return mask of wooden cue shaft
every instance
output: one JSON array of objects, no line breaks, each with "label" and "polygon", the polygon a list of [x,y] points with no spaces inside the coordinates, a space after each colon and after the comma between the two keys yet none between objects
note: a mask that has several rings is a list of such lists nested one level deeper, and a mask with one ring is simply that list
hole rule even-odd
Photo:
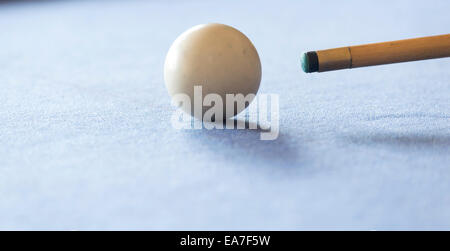
[{"label": "wooden cue shaft", "polygon": [[[442,35],[385,42],[345,47],[309,52],[306,54],[309,59],[310,68],[308,72],[312,72],[316,71],[321,72],[343,69],[396,63],[446,57],[450,57],[450,34]],[[310,57],[315,57],[314,53],[316,53],[316,59]]]}]

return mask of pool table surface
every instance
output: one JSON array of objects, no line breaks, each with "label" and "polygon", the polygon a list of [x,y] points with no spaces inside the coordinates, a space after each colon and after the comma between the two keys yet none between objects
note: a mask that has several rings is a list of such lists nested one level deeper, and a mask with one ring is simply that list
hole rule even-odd
[{"label": "pool table surface", "polygon": [[[449,0],[423,1],[177,1],[73,1],[1,1],[0,9],[0,229],[93,230],[129,229],[134,230],[285,230],[348,229],[354,230],[435,229],[450,230],[450,63],[448,58],[321,73],[306,74],[301,71],[300,54],[305,51],[450,33]],[[211,22],[224,23],[239,29],[251,39],[259,53],[262,64],[262,80],[259,92],[279,94],[280,135],[275,141],[260,141],[258,130],[178,130],[171,127],[170,118],[175,110],[164,85],[163,70],[165,56],[173,40],[182,32],[194,25]]]}]

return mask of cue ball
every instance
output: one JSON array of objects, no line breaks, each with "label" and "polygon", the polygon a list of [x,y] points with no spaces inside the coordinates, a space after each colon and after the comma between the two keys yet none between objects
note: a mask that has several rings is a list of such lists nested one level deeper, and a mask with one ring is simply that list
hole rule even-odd
[{"label": "cue ball", "polygon": [[[180,35],[171,46],[167,54],[164,67],[164,75],[165,83],[169,93],[172,97],[177,94],[187,94],[191,100],[191,107],[190,111],[186,109],[184,111],[194,116],[193,106],[194,102],[194,86],[202,86],[202,97],[204,98],[207,94],[214,93],[222,97],[224,111],[223,112],[223,119],[227,118],[225,109],[226,107],[226,94],[242,94],[245,96],[249,94],[256,94],[259,88],[261,77],[261,63],[257,52],[253,44],[243,33],[232,27],[222,24],[203,24],[192,27]],[[203,107],[203,114],[211,107]],[[233,116],[244,110],[240,109],[235,111]],[[248,103],[244,105],[247,107]]]}]

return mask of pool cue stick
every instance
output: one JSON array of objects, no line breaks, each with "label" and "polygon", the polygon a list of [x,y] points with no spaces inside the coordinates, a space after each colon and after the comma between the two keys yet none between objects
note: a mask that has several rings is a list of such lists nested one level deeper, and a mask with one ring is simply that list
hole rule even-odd
[{"label": "pool cue stick", "polygon": [[302,68],[306,73],[317,72],[323,72],[336,70],[378,65],[404,62],[431,59],[437,58],[450,57],[450,34],[442,35],[393,41],[352,46],[336,48],[324,50],[312,51],[302,54]]}]

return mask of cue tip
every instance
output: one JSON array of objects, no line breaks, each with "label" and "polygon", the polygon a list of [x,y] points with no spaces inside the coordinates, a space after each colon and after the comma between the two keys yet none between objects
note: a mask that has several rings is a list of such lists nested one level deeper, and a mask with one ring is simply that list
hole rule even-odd
[{"label": "cue tip", "polygon": [[309,52],[303,53],[301,56],[301,64],[302,70],[306,73],[308,73],[317,72],[319,67],[318,60],[318,56],[316,52],[315,51],[311,51]]}]

